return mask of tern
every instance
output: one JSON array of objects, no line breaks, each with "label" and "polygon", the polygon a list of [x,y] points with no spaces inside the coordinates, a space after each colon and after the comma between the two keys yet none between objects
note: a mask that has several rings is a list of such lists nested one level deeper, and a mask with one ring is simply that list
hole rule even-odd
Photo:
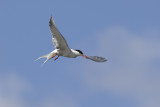
[{"label": "tern", "polygon": [[59,57],[60,56],[72,58],[76,58],[77,56],[81,56],[87,59],[88,59],[98,62],[103,62],[108,61],[105,58],[97,56],[88,56],[84,55],[82,51],[80,50],[78,50],[70,49],[65,39],[59,31],[57,27],[56,26],[56,25],[52,16],[51,17],[49,23],[50,30],[52,34],[52,39],[54,46],[56,49],[51,52],[48,54],[42,56],[35,60],[38,60],[42,58],[46,58],[46,59],[43,64],[47,62],[49,60],[55,57],[56,55],[57,57],[53,60],[56,61]]}]

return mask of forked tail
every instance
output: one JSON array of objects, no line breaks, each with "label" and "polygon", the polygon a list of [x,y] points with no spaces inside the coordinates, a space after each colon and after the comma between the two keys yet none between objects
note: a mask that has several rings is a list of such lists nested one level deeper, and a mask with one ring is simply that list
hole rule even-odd
[{"label": "forked tail", "polygon": [[42,58],[48,58],[44,61],[43,65],[44,64],[49,60],[49,54],[42,56],[36,59],[35,61],[36,61]]}]

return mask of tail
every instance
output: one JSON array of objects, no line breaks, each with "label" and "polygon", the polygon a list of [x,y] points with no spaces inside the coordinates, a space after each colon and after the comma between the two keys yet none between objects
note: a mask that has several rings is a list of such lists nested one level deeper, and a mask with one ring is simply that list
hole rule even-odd
[{"label": "tail", "polygon": [[49,57],[49,54],[46,55],[42,56],[36,59],[35,61],[39,60],[39,59],[47,57],[45,58],[47,58],[44,62],[43,64],[45,64],[49,59],[48,55]]}]

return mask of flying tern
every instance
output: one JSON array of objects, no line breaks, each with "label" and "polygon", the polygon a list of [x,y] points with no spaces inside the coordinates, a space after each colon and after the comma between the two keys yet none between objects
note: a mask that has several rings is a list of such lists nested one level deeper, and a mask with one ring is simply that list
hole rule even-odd
[{"label": "flying tern", "polygon": [[43,62],[45,63],[49,60],[55,57],[56,56],[57,56],[54,60],[54,61],[58,59],[59,57],[60,56],[72,58],[76,58],[77,56],[81,56],[87,59],[88,59],[98,62],[103,62],[108,61],[105,58],[97,56],[88,56],[84,55],[82,51],[80,50],[78,50],[70,49],[65,39],[62,35],[57,28],[52,16],[51,17],[49,23],[50,30],[52,34],[52,39],[54,46],[56,49],[54,50],[50,53],[40,57],[36,60],[38,60],[42,58],[48,58]]}]

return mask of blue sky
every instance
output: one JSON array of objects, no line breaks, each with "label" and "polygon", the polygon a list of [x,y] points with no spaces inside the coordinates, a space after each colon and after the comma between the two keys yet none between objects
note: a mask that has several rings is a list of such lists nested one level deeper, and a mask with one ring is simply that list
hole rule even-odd
[{"label": "blue sky", "polygon": [[[1,51],[0,56],[0,107],[159,107],[160,105],[159,99],[160,99],[160,49],[160,20],[159,8],[160,1],[156,0],[93,0],[83,0],[79,1],[73,0],[33,0],[0,0],[0,33],[1,37],[0,42],[0,47]],[[57,26],[69,44],[70,48],[82,50],[85,55],[96,55],[106,57],[109,61],[105,63],[98,63],[79,57],[75,59],[60,57],[55,63],[52,59],[42,66],[44,59],[35,62],[34,60],[39,57],[52,51],[55,47],[52,45],[51,34],[49,28],[49,20],[52,14],[54,18]]]}]

